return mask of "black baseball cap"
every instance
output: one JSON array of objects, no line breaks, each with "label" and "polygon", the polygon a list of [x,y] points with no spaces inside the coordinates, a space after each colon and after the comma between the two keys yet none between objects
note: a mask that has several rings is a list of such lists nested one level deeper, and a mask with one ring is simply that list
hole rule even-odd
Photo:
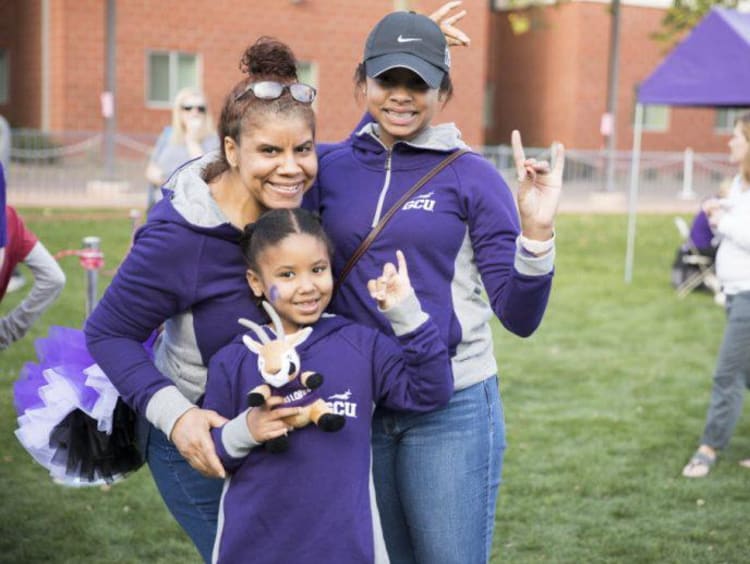
[{"label": "black baseball cap", "polygon": [[447,42],[439,26],[425,15],[402,11],[389,14],[378,22],[369,35],[364,49],[364,62],[366,75],[373,78],[392,68],[406,68],[416,73],[432,88],[439,88],[444,76],[450,69],[450,58]]}]

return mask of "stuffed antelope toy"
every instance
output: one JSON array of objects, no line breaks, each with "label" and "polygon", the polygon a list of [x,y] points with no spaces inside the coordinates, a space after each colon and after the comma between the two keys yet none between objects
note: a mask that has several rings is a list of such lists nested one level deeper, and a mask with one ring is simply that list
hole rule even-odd
[{"label": "stuffed antelope toy", "polygon": [[[307,327],[290,335],[285,334],[281,320],[272,306],[264,301],[262,305],[272,321],[276,334],[276,340],[271,340],[263,328],[249,320],[242,318],[238,322],[254,332],[259,340],[255,340],[248,335],[244,335],[242,339],[246,347],[258,356],[258,369],[265,383],[253,388],[248,394],[248,406],[253,407],[261,407],[273,393],[274,389],[280,389],[299,377],[300,384],[309,391],[319,388],[323,382],[323,376],[316,372],[310,371],[300,372],[300,360],[295,347],[305,341],[313,331],[313,327]],[[299,414],[282,420],[293,428],[301,428],[313,423],[322,430],[328,432],[338,431],[344,426],[345,416],[334,414],[323,399],[318,397],[309,403],[300,405],[301,409]],[[266,448],[271,452],[285,452],[288,448],[288,436],[283,436],[265,442]]]}]

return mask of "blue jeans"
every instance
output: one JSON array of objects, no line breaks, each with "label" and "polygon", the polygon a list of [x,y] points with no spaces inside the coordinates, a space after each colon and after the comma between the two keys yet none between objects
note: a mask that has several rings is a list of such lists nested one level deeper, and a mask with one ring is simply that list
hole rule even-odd
[{"label": "blue jeans", "polygon": [[415,563],[432,564],[485,564],[490,558],[497,495],[500,481],[505,440],[503,411],[496,378],[492,377],[480,383],[456,392],[446,407],[428,413],[412,414],[377,409],[373,421],[373,471],[379,512],[391,564]]},{"label": "blue jeans", "polygon": [[746,388],[750,386],[750,292],[744,292],[727,296],[727,323],[719,353],[713,381],[711,398],[701,443],[716,449],[723,449],[729,442],[741,414]]},{"label": "blue jeans", "polygon": [[147,462],[162,498],[173,516],[188,535],[200,553],[205,562],[210,562],[216,533],[219,504],[224,481],[220,479],[207,478],[191,467],[175,447],[160,430],[146,423],[148,427],[145,448]]}]

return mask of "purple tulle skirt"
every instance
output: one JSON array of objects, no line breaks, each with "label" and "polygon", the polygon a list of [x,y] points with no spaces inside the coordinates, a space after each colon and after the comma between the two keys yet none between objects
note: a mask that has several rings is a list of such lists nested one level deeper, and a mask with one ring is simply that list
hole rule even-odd
[{"label": "purple tulle skirt", "polygon": [[35,346],[39,363],[26,363],[22,369],[20,377],[14,386],[14,403],[18,416],[17,438],[33,458],[48,470],[56,483],[72,486],[83,486],[109,484],[119,480],[143,465],[143,459],[136,446],[136,417],[133,411],[124,403],[115,389],[87,351],[83,331],[76,329],[52,326],[46,338],[36,339]]}]

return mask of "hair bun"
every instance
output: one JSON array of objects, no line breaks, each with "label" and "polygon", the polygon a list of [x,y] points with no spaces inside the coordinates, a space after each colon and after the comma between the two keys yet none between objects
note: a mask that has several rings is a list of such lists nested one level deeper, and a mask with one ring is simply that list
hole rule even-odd
[{"label": "hair bun", "polygon": [[296,57],[288,46],[275,38],[263,36],[245,50],[242,56],[239,67],[241,71],[253,80],[272,79],[286,81],[297,79]]}]

